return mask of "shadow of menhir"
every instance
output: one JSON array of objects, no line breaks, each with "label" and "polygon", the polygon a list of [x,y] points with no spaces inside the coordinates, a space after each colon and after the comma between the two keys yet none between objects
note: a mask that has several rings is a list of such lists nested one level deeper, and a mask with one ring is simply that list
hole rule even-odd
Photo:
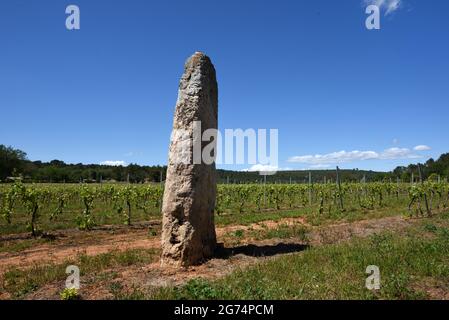
[{"label": "shadow of menhir", "polygon": [[221,244],[218,245],[215,251],[215,258],[227,259],[235,255],[242,254],[247,256],[256,257],[266,257],[273,256],[281,254],[293,253],[302,251],[308,248],[308,245],[291,243],[281,243],[274,245],[265,245],[261,246],[253,245],[252,244],[230,248],[226,248]]}]

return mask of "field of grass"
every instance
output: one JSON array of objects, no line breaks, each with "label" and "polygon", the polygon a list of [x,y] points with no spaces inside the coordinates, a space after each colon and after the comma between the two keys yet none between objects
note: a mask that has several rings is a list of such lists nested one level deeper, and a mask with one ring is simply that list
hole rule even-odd
[{"label": "field of grass", "polygon": [[159,254],[158,250],[148,249],[149,250],[139,249],[135,249],[118,252],[110,252],[94,256],[80,255],[72,259],[56,264],[48,264],[23,270],[18,268],[12,268],[3,275],[3,283],[0,288],[11,294],[12,298],[20,299],[25,295],[32,292],[45,285],[57,281],[63,282],[67,278],[66,267],[70,265],[74,265],[78,266],[82,276],[89,276],[97,280],[104,278],[113,277],[113,268],[130,266],[143,265],[159,260]]},{"label": "field of grass", "polygon": [[[161,219],[161,205],[163,190],[160,185],[119,185],[34,184],[30,185],[0,185],[0,235],[30,232],[32,226],[37,230],[44,232],[76,228],[89,229],[96,226],[109,225],[138,224],[145,221]],[[238,185],[219,185],[216,208],[216,225],[248,224],[291,217],[308,217],[310,224],[319,225],[326,221],[355,221],[364,218],[373,218],[400,213],[409,213],[408,208],[410,197],[407,184],[376,183],[370,184],[343,184],[342,192],[334,185]],[[343,199],[341,208],[339,197]],[[440,195],[438,206],[442,203]]]},{"label": "field of grass", "polygon": [[[85,217],[86,204],[88,205],[89,215],[92,221],[92,227],[106,225],[124,225],[127,221],[128,208],[127,201],[129,201],[131,212],[131,223],[138,223],[161,218],[160,212],[162,189],[157,185],[145,185],[130,187],[124,184],[111,185],[105,184],[90,185],[66,184],[30,184],[24,185],[27,191],[36,191],[35,202],[38,208],[37,212],[36,227],[43,232],[76,228],[80,228],[79,219]],[[31,215],[29,210],[30,202],[23,201],[24,196],[13,192],[13,185],[0,185],[0,213],[3,217],[0,221],[0,235],[29,232]],[[10,202],[8,197],[8,193],[12,194]],[[84,201],[86,199],[92,201]]]},{"label": "field of grass", "polygon": [[[201,275],[180,286],[154,288],[138,287],[130,289],[116,279],[116,268],[143,266],[158,260],[159,250],[128,250],[92,256],[80,255],[75,258],[56,264],[48,264],[25,269],[12,268],[4,274],[1,289],[9,293],[11,297],[20,299],[51,283],[62,283],[66,277],[65,266],[73,264],[79,266],[83,277],[87,277],[87,284],[101,282],[115,299],[420,299],[441,298],[449,292],[449,213],[444,213],[428,218],[414,219],[408,227],[400,231],[387,231],[364,238],[354,238],[344,243],[305,247],[303,251],[285,255],[275,256],[267,260],[262,260],[251,266],[240,268],[225,276],[214,280],[203,279]],[[308,229],[304,227],[280,224],[274,228],[263,228],[259,230],[233,231],[232,237],[244,239],[250,237],[261,240],[272,239],[294,239],[301,242],[307,242]],[[381,289],[376,291],[366,290],[365,283],[367,276],[365,268],[370,265],[379,266],[381,277]]]},{"label": "field of grass", "polygon": [[[79,228],[76,219],[84,211],[81,203],[75,203],[68,206],[60,216],[56,219],[50,220],[50,214],[43,214],[39,219],[39,229],[46,232],[61,230]],[[109,225],[124,225],[123,219],[123,215],[116,212],[112,206],[99,202],[93,205],[92,214],[96,226]],[[3,221],[0,224],[0,235],[29,232],[27,225],[29,218],[24,208],[18,207],[18,212],[15,216],[13,222],[9,224]],[[135,209],[133,212],[133,223],[137,224],[143,222],[162,218],[157,208],[152,213],[147,213],[140,209]]]},{"label": "field of grass", "polygon": [[[416,227],[409,228],[401,234],[388,232],[365,239],[355,239],[347,243],[311,248],[303,252],[274,259],[233,273],[217,281],[208,281],[200,278],[192,280],[182,287],[164,289],[146,298],[159,299],[417,299],[430,298],[428,290],[441,287],[448,292],[449,288],[449,213],[440,218],[426,219]],[[366,290],[365,281],[368,276],[365,272],[368,265],[377,265],[381,270],[381,289],[377,291]]]},{"label": "field of grass", "polygon": [[[232,266],[232,272],[206,279],[201,277],[201,272],[176,286],[132,287],[118,276],[117,270],[130,268],[136,272],[159,259],[160,250],[156,240],[160,232],[160,222],[150,225],[147,221],[161,221],[161,186],[135,186],[131,185],[109,186],[55,185],[27,186],[17,193],[11,193],[11,186],[0,186],[0,201],[3,218],[0,223],[0,235],[6,237],[0,243],[0,255],[7,260],[38,247],[59,250],[69,247],[77,248],[82,240],[84,248],[105,245],[117,236],[125,240],[156,244],[154,249],[133,249],[126,246],[117,251],[110,245],[110,252],[91,255],[77,253],[63,261],[35,263],[31,265],[2,268],[0,291],[15,299],[32,297],[48,286],[62,290],[66,278],[65,267],[72,264],[79,266],[84,279],[83,286],[99,286],[111,297],[118,299],[408,299],[437,298],[449,292],[449,216],[444,191],[439,197],[432,184],[420,190],[414,204],[410,201],[415,196],[416,186],[376,183],[371,185],[345,184],[342,192],[334,186],[320,185],[310,188],[306,185],[271,185],[266,188],[259,185],[233,185],[219,186],[215,222],[225,246],[249,250],[258,249],[257,244],[275,246],[289,241],[302,249],[277,253],[267,260],[264,256],[252,255],[251,265]],[[361,220],[374,221],[398,219],[402,221],[404,216],[415,218],[405,230],[387,231],[368,237],[348,236],[345,242],[340,242],[338,233],[332,235],[331,240],[309,244],[311,230],[326,230],[343,223],[356,225]],[[60,232],[54,242],[52,237],[24,237],[14,238],[14,234],[29,231],[30,209],[38,207],[39,214],[34,225],[47,232],[79,228],[78,218],[90,218],[95,223],[84,230]],[[381,291],[370,291],[365,288],[366,268],[369,264],[379,266],[381,273]],[[119,228],[94,228],[103,225],[125,225]],[[429,212],[424,205],[424,194],[429,201]],[[344,201],[344,208],[339,202],[340,195]],[[130,220],[135,227],[127,226]],[[232,260],[232,255],[223,259]]]}]

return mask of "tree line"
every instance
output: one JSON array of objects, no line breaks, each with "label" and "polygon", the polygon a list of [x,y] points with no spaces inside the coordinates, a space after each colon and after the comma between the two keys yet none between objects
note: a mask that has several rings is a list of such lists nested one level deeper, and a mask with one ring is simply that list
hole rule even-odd
[{"label": "tree line", "polygon": [[[25,182],[70,183],[96,183],[109,181],[137,183],[152,182],[158,183],[165,179],[167,166],[144,166],[133,164],[126,166],[114,166],[94,164],[67,164],[59,159],[48,162],[27,160],[27,155],[24,151],[0,144],[0,183],[19,179]],[[252,172],[221,170],[217,170],[218,183],[256,183],[265,181],[269,183],[309,183],[309,172],[304,170],[288,171],[280,171],[273,175],[262,176],[257,172]],[[400,166],[390,172],[379,172],[353,169],[340,171],[341,181],[374,181],[391,180],[395,182],[398,178],[405,182],[418,179],[419,175],[418,164],[412,164],[406,167]],[[438,160],[430,159],[421,165],[423,177],[428,177],[432,174],[446,179],[449,175],[449,153],[441,155]],[[311,183],[336,182],[336,170],[313,170],[310,174]]]},{"label": "tree line", "polygon": [[74,183],[83,182],[88,183],[112,181],[136,183],[151,182],[160,182],[161,177],[165,176],[166,170],[166,166],[142,166],[135,164],[131,164],[127,166],[113,166],[94,164],[68,164],[59,160],[54,160],[49,162],[35,161],[31,161],[26,158],[26,153],[20,150],[0,145],[0,181],[4,182],[19,179],[28,182],[64,183]]}]

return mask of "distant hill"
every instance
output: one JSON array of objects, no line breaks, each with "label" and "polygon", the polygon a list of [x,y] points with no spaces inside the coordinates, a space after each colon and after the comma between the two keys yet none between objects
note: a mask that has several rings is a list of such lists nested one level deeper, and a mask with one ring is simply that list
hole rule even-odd
[{"label": "distant hill", "polygon": [[[20,150],[0,145],[0,182],[16,180],[19,176],[23,181],[33,182],[72,183],[109,181],[138,183],[149,182],[159,182],[165,179],[167,166],[141,166],[133,163],[127,166],[111,166],[95,164],[67,164],[59,160],[54,160],[50,162],[31,161],[26,158],[26,153]],[[412,175],[418,178],[418,169],[417,164],[412,164],[407,167],[398,167],[390,172],[379,172],[354,169],[350,170],[340,170],[341,181],[360,181],[365,177],[367,181],[378,181],[388,179],[395,181],[398,177],[404,181],[410,181]],[[262,182],[264,177],[257,172],[231,171],[217,169],[219,183],[253,183]],[[444,178],[449,177],[449,153],[445,153],[438,160],[430,159],[422,164],[424,178],[434,174]],[[274,175],[266,176],[267,183],[307,183],[309,179],[309,171],[298,170],[294,171],[279,171]],[[312,183],[336,180],[336,170],[310,170]]]},{"label": "distant hill", "polygon": [[[262,176],[257,172],[248,172],[234,171],[218,170],[219,182],[222,183],[239,183],[260,182],[264,180],[264,176]],[[272,183],[308,183],[309,179],[309,171],[299,170],[293,171],[279,171],[274,175],[266,175],[266,181]],[[366,181],[370,181],[381,180],[389,176],[390,173],[384,172],[367,171],[354,169],[352,170],[340,170],[340,176],[343,181],[360,181],[365,177]],[[332,170],[311,170],[310,172],[312,183],[323,182],[336,181],[336,169]]]}]

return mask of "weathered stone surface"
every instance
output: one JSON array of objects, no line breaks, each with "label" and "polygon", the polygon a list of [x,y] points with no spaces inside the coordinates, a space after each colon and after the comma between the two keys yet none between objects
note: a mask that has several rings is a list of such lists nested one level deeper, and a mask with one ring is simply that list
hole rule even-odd
[{"label": "weathered stone surface", "polygon": [[[169,160],[162,209],[163,216],[162,237],[162,263],[177,266],[185,266],[197,264],[212,256],[216,245],[216,236],[214,222],[214,212],[216,193],[216,178],[215,163],[209,164],[202,163],[198,164],[193,164],[193,142],[183,153],[181,145],[186,144],[186,138],[178,133],[186,130],[193,141],[193,121],[201,121],[201,133],[208,129],[217,129],[218,101],[218,93],[215,70],[213,65],[208,57],[202,53],[197,52],[185,63],[185,70],[180,82],[178,97],[174,119],[169,155]],[[203,148],[207,142],[203,142],[200,148]],[[190,160],[188,163],[184,162],[188,156]]]}]

